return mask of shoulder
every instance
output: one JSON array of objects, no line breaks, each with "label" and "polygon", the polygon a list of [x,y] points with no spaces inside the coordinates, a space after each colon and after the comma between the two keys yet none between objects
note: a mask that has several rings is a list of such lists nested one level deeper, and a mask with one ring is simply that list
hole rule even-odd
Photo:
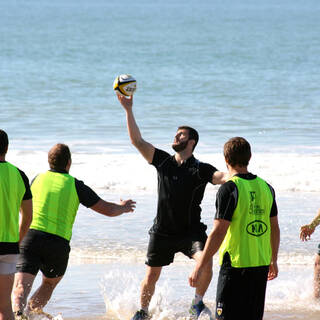
[{"label": "shoulder", "polygon": [[155,150],[152,162],[151,164],[155,166],[160,166],[165,162],[172,157],[170,154],[160,149],[156,148],[155,149]]},{"label": "shoulder", "polygon": [[219,171],[215,167],[208,163],[202,162],[197,159],[195,159],[194,162],[197,167],[198,167],[199,173],[200,178],[204,179],[208,182],[212,183],[214,173],[217,171]]},{"label": "shoulder", "polygon": [[218,192],[219,195],[230,194],[234,192],[235,191],[237,191],[237,187],[235,183],[231,180],[230,180],[226,182],[219,187]]},{"label": "shoulder", "polygon": [[196,159],[195,160],[199,163],[199,167],[200,169],[209,170],[213,172],[218,171],[218,169],[212,165],[208,163],[202,162]]},{"label": "shoulder", "polygon": [[82,181],[75,178],[74,179],[75,183],[75,187],[79,198],[80,203],[89,208],[90,207],[97,203],[100,199],[100,198],[96,193],[95,191],[94,191]]},{"label": "shoulder", "polygon": [[25,188],[25,193],[23,197],[23,200],[28,200],[32,199],[32,194],[30,188],[29,180],[26,174],[21,170],[17,168],[20,174],[24,184]]}]

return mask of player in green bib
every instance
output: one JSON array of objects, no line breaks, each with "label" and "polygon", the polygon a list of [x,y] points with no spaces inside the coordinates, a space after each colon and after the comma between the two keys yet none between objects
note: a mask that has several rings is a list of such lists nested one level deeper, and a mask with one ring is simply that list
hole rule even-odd
[{"label": "player in green bib", "polygon": [[273,188],[264,180],[249,172],[247,168],[251,157],[251,150],[250,145],[243,137],[231,138],[224,146],[224,156],[231,179],[219,188],[216,201],[216,214],[213,227],[205,246],[202,257],[189,277],[190,286],[195,286],[202,272],[203,267],[219,249],[219,261],[221,266],[217,285],[216,304],[216,320],[232,320],[236,319],[259,320],[263,318],[266,286],[267,281],[276,278],[278,274],[277,257],[280,239],[280,233],[277,216],[277,207]]},{"label": "player in green bib", "polygon": [[[114,217],[134,210],[135,202],[131,200],[121,200],[119,204],[104,201],[89,187],[69,174],[71,163],[71,154],[67,145],[57,144],[49,151],[48,158],[50,170],[40,174],[33,180],[31,188],[33,196],[34,210],[33,219],[30,229],[20,247],[20,255],[18,260],[14,286],[14,303],[13,308],[17,319],[25,319],[24,310],[26,314],[31,311],[41,312],[49,300],[55,287],[62,279],[67,267],[70,249],[69,243],[72,235],[72,229],[78,209],[80,203],[89,208],[103,215]],[[39,270],[42,272],[42,283],[27,303],[27,298],[30,292],[35,278]]]},{"label": "player in green bib", "polygon": [[[7,133],[0,129],[0,320],[13,320],[14,316],[12,311],[11,300],[11,294],[16,267],[16,263],[19,251],[19,243],[23,238],[28,230],[32,219],[32,197],[27,176],[23,172],[13,165],[6,161],[5,157],[8,149],[9,141]],[[19,226],[19,210],[21,213],[22,218]]]}]

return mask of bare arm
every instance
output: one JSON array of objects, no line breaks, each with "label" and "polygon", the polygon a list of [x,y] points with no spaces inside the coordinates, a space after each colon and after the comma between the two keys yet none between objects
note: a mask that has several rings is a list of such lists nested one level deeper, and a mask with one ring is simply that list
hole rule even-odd
[{"label": "bare arm", "polygon": [[272,258],[271,263],[269,269],[268,280],[272,280],[278,276],[278,271],[277,260],[279,247],[280,241],[280,230],[277,216],[275,216],[270,218],[271,232],[271,238]]},{"label": "bare arm", "polygon": [[229,173],[225,172],[217,171],[215,171],[212,177],[212,183],[216,185],[217,184],[224,184],[229,178]]},{"label": "bare arm", "polygon": [[220,246],[224,239],[231,222],[223,219],[214,220],[213,228],[206,242],[206,244],[201,257],[197,263],[193,271],[189,277],[189,283],[191,287],[196,287],[201,273],[203,268],[210,260],[220,247]]},{"label": "bare arm", "polygon": [[105,201],[101,199],[95,204],[89,208],[101,214],[112,217],[118,216],[124,213],[128,212],[132,212],[134,211],[136,202],[130,199],[131,200],[120,200],[119,204],[114,203]]},{"label": "bare arm", "polygon": [[126,112],[127,124],[128,132],[131,142],[138,150],[146,160],[150,163],[152,162],[155,150],[155,147],[151,144],[145,141],[142,137],[139,128],[136,123],[132,108],[133,104],[133,95],[128,98],[117,94],[119,102],[122,105]]},{"label": "bare arm", "polygon": [[316,216],[315,217],[310,224],[302,226],[300,230],[300,238],[302,241],[306,241],[310,239],[311,233],[312,235],[316,228],[320,223],[320,209],[319,209]]},{"label": "bare arm", "polygon": [[28,199],[30,200],[23,200],[21,203],[20,212],[22,217],[21,218],[19,229],[19,242],[21,242],[24,237],[29,229],[30,225],[32,221],[32,199]]}]

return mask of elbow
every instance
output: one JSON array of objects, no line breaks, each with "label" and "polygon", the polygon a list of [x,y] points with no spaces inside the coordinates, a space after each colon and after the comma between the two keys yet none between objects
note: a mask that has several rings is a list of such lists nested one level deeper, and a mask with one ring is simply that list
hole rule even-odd
[{"label": "elbow", "polygon": [[134,138],[136,139],[131,139],[131,144],[138,149],[142,147],[143,143],[143,140],[141,139]]}]

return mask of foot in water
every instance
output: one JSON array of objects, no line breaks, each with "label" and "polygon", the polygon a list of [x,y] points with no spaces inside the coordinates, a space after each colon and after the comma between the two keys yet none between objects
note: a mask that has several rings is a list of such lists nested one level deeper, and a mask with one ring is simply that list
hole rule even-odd
[{"label": "foot in water", "polygon": [[193,301],[191,306],[189,310],[190,318],[191,319],[208,319],[213,320],[212,314],[211,312],[206,306],[203,302],[204,301],[199,301],[199,303],[197,304],[193,303],[195,302]]},{"label": "foot in water", "polygon": [[131,320],[145,320],[150,319],[149,315],[145,311],[141,309],[142,310],[137,311]]}]

